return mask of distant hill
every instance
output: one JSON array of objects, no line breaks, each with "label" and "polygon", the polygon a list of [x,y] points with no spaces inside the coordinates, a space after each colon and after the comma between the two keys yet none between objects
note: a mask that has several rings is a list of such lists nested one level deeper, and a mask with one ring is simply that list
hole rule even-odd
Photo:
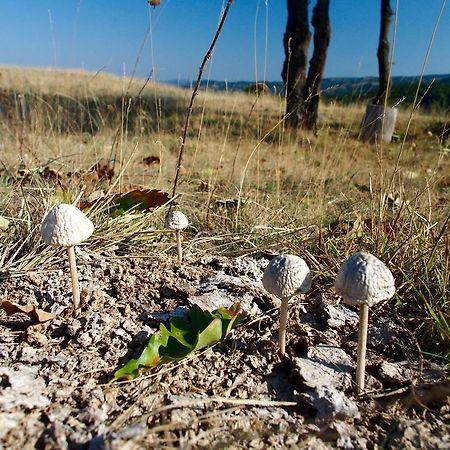
[{"label": "distant hill", "polygon": [[[370,100],[376,93],[378,86],[378,77],[372,77],[356,78],[348,77],[326,78],[322,81],[321,89],[323,98],[334,99],[347,103],[357,100]],[[450,74],[443,74],[435,75],[431,74],[423,77],[419,96],[423,97],[422,103],[425,107],[450,108]],[[410,104],[414,99],[419,78],[415,76],[404,76],[400,77],[393,77],[390,103]],[[247,81],[238,81],[230,82],[214,80],[202,81],[201,88],[216,91],[245,92],[255,83]],[[268,81],[266,83],[272,94],[283,94],[283,83],[278,81],[274,82]],[[192,81],[169,81],[169,84],[176,85],[182,88],[192,88]]]}]

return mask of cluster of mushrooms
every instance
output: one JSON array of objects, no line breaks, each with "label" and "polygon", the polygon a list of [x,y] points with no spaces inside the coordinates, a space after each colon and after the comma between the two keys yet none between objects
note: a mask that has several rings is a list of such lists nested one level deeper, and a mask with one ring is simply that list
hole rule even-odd
[{"label": "cluster of mushrooms", "polygon": [[[51,245],[57,247],[63,247],[67,249],[72,285],[73,309],[73,316],[75,317],[79,314],[80,306],[80,291],[76,263],[74,247],[89,238],[92,234],[94,230],[94,226],[90,219],[78,208],[73,204],[60,204],[53,207],[44,218],[41,227],[41,235],[43,240],[47,245]],[[176,238],[178,262],[182,263],[182,248],[181,231],[189,225],[188,219],[182,212],[174,210],[170,210],[165,221],[165,227],[175,231]]]},{"label": "cluster of mushrooms", "polygon": [[[369,307],[393,297],[395,290],[395,283],[392,274],[382,261],[369,253],[358,252],[347,259],[341,267],[336,277],[334,285],[335,290],[343,299],[346,304],[354,305],[359,307],[359,324],[357,357],[356,386],[357,394],[362,394],[364,390],[366,349],[367,343]],[[300,257],[293,255],[279,255],[270,261],[264,272],[263,279],[263,284],[266,290],[281,300],[279,338],[279,351],[281,355],[285,355],[286,329],[287,319],[288,301],[295,296],[305,294],[311,287],[311,273],[305,261]]]},{"label": "cluster of mushrooms", "polygon": [[[346,304],[359,306],[359,324],[356,381],[357,394],[364,393],[365,365],[369,307],[379,302],[392,298],[395,292],[394,278],[384,263],[369,253],[358,252],[347,259],[338,272],[334,286],[337,294],[341,296]],[[41,228],[42,239],[46,244],[67,248],[72,285],[73,305],[73,315],[78,316],[80,308],[80,292],[75,257],[74,247],[90,237],[94,229],[93,223],[73,204],[60,204],[52,208],[44,218]],[[298,256],[285,254],[273,258],[265,269],[262,280],[264,288],[281,300],[279,338],[279,352],[283,357],[286,353],[286,330],[289,300],[296,296],[304,294],[311,288],[312,280],[310,270],[304,260]],[[187,217],[180,211],[170,210],[165,220],[165,227],[175,231],[176,238],[178,262],[182,263],[182,250],[181,231],[189,225]]]}]

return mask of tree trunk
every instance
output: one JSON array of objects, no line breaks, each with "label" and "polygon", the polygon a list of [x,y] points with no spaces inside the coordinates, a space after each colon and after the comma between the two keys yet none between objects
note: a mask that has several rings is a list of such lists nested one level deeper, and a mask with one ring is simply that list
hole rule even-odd
[{"label": "tree trunk", "polygon": [[381,20],[379,40],[379,44],[377,52],[379,71],[379,87],[377,95],[374,100],[374,103],[380,105],[384,105],[385,101],[388,97],[390,88],[389,71],[389,28],[393,12],[390,5],[390,0],[381,0]]},{"label": "tree trunk", "polygon": [[285,122],[287,127],[298,127],[301,122],[303,102],[303,90],[306,78],[307,54],[311,36],[308,23],[308,6],[309,0],[287,0],[287,7],[288,15],[286,29],[283,40],[285,55],[285,59],[282,71],[282,77],[285,85],[286,93],[286,113]]},{"label": "tree trunk", "polygon": [[328,48],[331,36],[331,27],[329,17],[329,0],[318,0],[316,5],[313,10],[312,20],[312,24],[314,28],[314,49],[309,68],[308,75],[303,91],[303,96],[305,103],[302,126],[307,129],[315,129],[318,115],[319,97],[319,91],[324,71]]},{"label": "tree trunk", "polygon": [[366,141],[374,142],[379,144],[391,142],[392,136],[394,132],[397,115],[397,110],[394,108],[384,107],[389,96],[390,85],[389,72],[389,28],[393,12],[390,6],[390,0],[381,0],[381,13],[379,43],[377,54],[379,71],[379,89],[372,105],[368,105],[361,127],[360,138]]}]

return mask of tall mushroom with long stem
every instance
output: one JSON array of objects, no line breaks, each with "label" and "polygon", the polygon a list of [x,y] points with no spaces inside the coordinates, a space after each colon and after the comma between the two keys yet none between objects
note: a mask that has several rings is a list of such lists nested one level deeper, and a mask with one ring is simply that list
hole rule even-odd
[{"label": "tall mushroom with long stem", "polygon": [[279,255],[271,260],[265,270],[263,275],[262,282],[265,289],[277,297],[281,300],[280,315],[279,342],[279,351],[281,355],[285,355],[286,339],[286,329],[288,314],[288,302],[294,296],[306,293],[311,287],[311,276],[310,271],[305,261],[300,257],[293,255]]},{"label": "tall mushroom with long stem", "polygon": [[61,246],[67,249],[72,284],[73,306],[73,314],[75,318],[78,315],[80,307],[80,292],[76,264],[74,246],[89,238],[92,234],[94,229],[93,223],[87,218],[83,212],[73,205],[69,204],[61,204],[52,208],[48,213],[44,219],[41,226],[41,235],[44,242],[49,245],[56,246]]},{"label": "tall mushroom with long stem", "polygon": [[175,231],[176,238],[177,250],[178,263],[182,263],[182,242],[181,231],[189,226],[189,221],[187,217],[180,211],[176,210],[170,210],[165,219],[165,227]]},{"label": "tall mushroom with long stem", "polygon": [[370,253],[358,252],[347,259],[340,269],[336,277],[334,286],[338,295],[342,296],[345,303],[359,307],[359,324],[357,358],[356,383],[357,393],[359,395],[364,393],[365,381],[365,367],[368,327],[369,308],[382,301],[392,298],[395,293],[395,282],[392,274],[384,263]]}]

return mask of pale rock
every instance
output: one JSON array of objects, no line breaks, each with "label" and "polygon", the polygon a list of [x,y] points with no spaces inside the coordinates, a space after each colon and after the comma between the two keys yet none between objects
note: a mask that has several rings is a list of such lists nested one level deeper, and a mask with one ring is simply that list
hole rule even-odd
[{"label": "pale rock", "polygon": [[20,422],[22,418],[24,418],[25,414],[21,412],[0,412],[0,439],[4,439],[9,432],[14,429],[20,426]]},{"label": "pale rock", "polygon": [[311,387],[316,388],[320,386],[329,386],[343,390],[349,388],[352,382],[351,377],[353,361],[347,353],[338,347],[328,346],[320,345],[322,346],[309,347],[306,358],[294,358],[295,369],[305,382],[303,383]]},{"label": "pale rock", "polygon": [[318,346],[314,347],[309,347],[306,358],[293,358],[295,370],[301,378],[305,386],[309,387],[302,396],[307,402],[317,410],[317,420],[322,421],[326,421],[333,418],[340,418],[349,417],[356,418],[360,417],[358,407],[354,401],[347,397],[344,393],[345,390],[351,387],[352,360],[343,350],[337,347],[325,346]]},{"label": "pale rock", "polygon": [[26,408],[27,409],[42,408],[49,405],[50,401],[45,394],[45,384],[43,379],[38,376],[37,372],[37,368],[30,368],[24,365],[22,366],[17,366],[18,370],[6,367],[0,367],[0,377],[3,381],[2,393],[0,397],[0,408],[3,412]]},{"label": "pale rock", "polygon": [[421,380],[425,382],[430,382],[439,380],[445,377],[445,372],[439,365],[429,362],[425,362],[422,368],[417,361],[405,361],[395,362],[383,361],[379,368],[379,375],[385,380],[391,383],[398,384],[408,384],[420,377]]},{"label": "pale rock", "polygon": [[341,391],[331,386],[322,385],[317,387],[314,391],[310,391],[306,393],[306,397],[309,397],[311,405],[317,410],[316,420],[325,421],[331,418],[345,418],[349,417],[354,418],[361,418],[357,404],[349,398]]}]

